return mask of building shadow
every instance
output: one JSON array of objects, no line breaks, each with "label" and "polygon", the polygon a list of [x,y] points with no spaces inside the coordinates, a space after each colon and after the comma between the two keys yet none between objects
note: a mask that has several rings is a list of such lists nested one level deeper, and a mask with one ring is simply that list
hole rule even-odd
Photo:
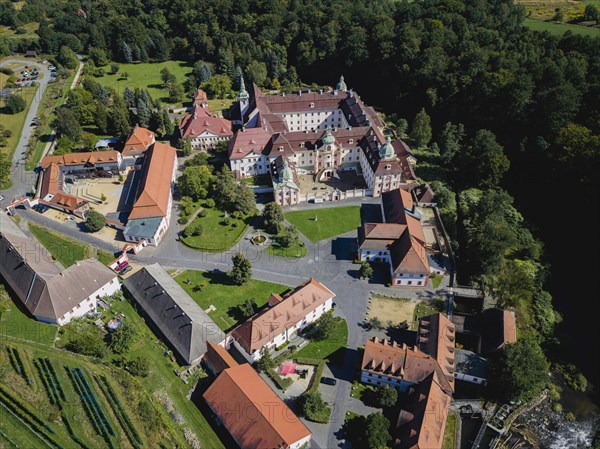
[{"label": "building shadow", "polygon": [[332,241],[331,246],[331,253],[335,258],[335,260],[354,260],[357,250],[357,243],[355,238],[347,237],[339,237]]}]

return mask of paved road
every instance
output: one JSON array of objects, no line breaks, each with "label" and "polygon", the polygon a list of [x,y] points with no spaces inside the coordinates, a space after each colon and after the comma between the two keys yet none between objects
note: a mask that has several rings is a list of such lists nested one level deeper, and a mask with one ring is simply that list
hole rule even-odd
[{"label": "paved road", "polygon": [[[130,256],[134,262],[145,264],[158,262],[167,268],[205,270],[217,270],[227,271],[231,265],[231,256],[240,250],[253,262],[253,277],[260,280],[275,282],[293,287],[312,277],[322,282],[335,293],[336,314],[345,317],[349,328],[348,348],[341,366],[330,366],[331,373],[338,381],[334,396],[331,389],[327,391],[328,401],[334,405],[330,425],[319,425],[307,424],[314,434],[314,439],[318,446],[329,449],[344,447],[341,432],[347,411],[356,409],[356,400],[350,397],[351,388],[358,363],[358,347],[364,345],[365,341],[376,333],[367,329],[364,324],[369,298],[372,292],[399,297],[419,298],[425,300],[448,293],[443,283],[439,290],[409,289],[392,289],[380,284],[359,280],[357,276],[357,266],[353,264],[353,250],[356,239],[356,231],[314,244],[307,242],[308,252],[303,259],[275,257],[252,245],[249,238],[253,230],[249,230],[236,247],[226,252],[215,254],[200,252],[187,247],[176,240],[180,227],[174,219],[165,238],[158,248],[148,247],[136,256]],[[121,249],[122,243],[117,246],[81,231],[75,222],[58,222],[34,211],[19,209],[17,213],[24,219],[30,220],[105,251],[115,252]],[[176,217],[175,209],[172,216]]]},{"label": "paved road", "polygon": [[[21,136],[14,153],[12,164],[12,170],[10,178],[13,184],[10,189],[1,192],[5,199],[0,202],[0,207],[4,208],[15,198],[22,197],[34,189],[37,178],[37,174],[32,171],[27,171],[25,167],[27,147],[34,128],[29,125],[38,114],[38,108],[50,79],[51,72],[48,68],[49,63],[45,64],[19,59],[8,59],[0,62],[0,67],[13,63],[23,63],[24,65],[35,66],[43,75],[39,80],[39,87],[36,92],[25,121]],[[81,61],[81,56],[77,55],[81,63],[70,87],[71,90],[75,88],[82,73],[83,65]],[[50,150],[52,141],[45,148],[42,157]],[[54,139],[54,131],[51,138]]]},{"label": "paved road", "polygon": [[38,108],[50,79],[50,71],[47,64],[42,64],[25,59],[10,58],[0,62],[0,67],[15,63],[36,67],[42,75],[38,80],[38,88],[35,93],[25,121],[21,136],[13,155],[11,179],[13,183],[12,187],[2,193],[6,198],[0,204],[3,207],[11,201],[16,196],[21,196],[26,192],[30,191],[35,181],[35,175],[31,172],[27,173],[25,170],[25,157],[27,148],[33,129],[30,125],[33,120],[38,114]]}]

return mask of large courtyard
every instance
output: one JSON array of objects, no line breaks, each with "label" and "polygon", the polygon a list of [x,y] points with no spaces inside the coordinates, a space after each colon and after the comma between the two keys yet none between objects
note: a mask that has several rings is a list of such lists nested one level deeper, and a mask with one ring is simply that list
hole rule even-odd
[{"label": "large courtyard", "polygon": [[302,174],[298,176],[299,186],[301,193],[307,195],[308,198],[314,197],[319,198],[338,190],[344,192],[357,189],[358,190],[366,189],[367,186],[363,177],[354,171],[337,171],[335,176],[320,181],[316,179],[314,174]]}]

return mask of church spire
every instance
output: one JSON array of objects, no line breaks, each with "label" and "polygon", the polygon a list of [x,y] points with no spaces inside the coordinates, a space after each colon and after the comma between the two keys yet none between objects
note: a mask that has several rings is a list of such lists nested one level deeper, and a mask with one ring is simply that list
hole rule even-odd
[{"label": "church spire", "polygon": [[247,91],[246,91],[244,79],[242,74],[240,77],[240,83],[239,98],[240,100],[249,98],[249,95]]}]

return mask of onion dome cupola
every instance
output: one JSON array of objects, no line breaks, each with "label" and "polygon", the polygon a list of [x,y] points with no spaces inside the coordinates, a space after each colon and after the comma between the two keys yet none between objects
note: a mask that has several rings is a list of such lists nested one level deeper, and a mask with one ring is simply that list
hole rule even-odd
[{"label": "onion dome cupola", "polygon": [[336,90],[339,91],[347,91],[347,86],[344,80],[344,76],[342,75],[341,74],[339,81],[336,86]]},{"label": "onion dome cupola", "polygon": [[391,142],[391,138],[388,136],[385,143],[379,148],[379,152],[380,158],[386,160],[393,159],[395,156],[395,151]]},{"label": "onion dome cupola", "polygon": [[287,160],[284,160],[282,164],[281,170],[279,176],[280,182],[292,181],[293,179],[293,174],[291,168],[290,168]]},{"label": "onion dome cupola", "polygon": [[322,139],[322,145],[325,146],[333,145],[335,142],[335,138],[332,134],[331,129],[330,127],[327,127],[324,137]]}]

